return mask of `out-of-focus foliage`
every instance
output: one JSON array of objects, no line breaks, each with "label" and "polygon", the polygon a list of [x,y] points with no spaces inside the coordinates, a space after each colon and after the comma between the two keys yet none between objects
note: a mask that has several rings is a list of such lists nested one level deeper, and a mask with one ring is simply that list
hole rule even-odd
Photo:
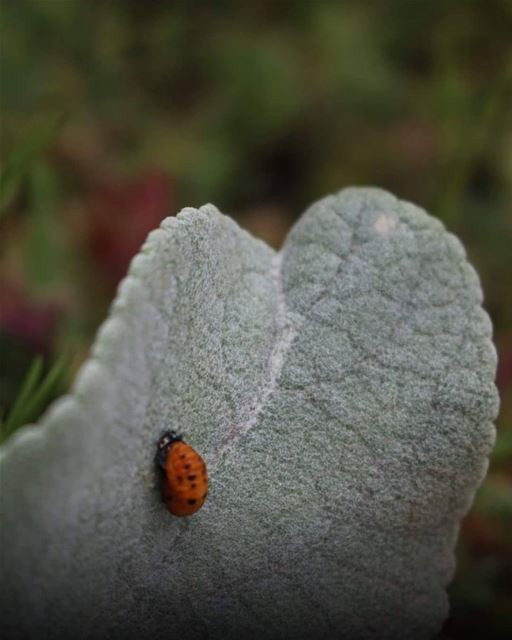
[{"label": "out-of-focus foliage", "polygon": [[8,415],[0,422],[0,445],[17,429],[31,423],[38,418],[43,410],[62,390],[62,380],[69,376],[66,372],[67,364],[64,356],[57,360],[45,376],[42,357],[35,358],[23,382],[22,386]]},{"label": "out-of-focus foliage", "polygon": [[498,380],[502,401],[497,447],[488,477],[463,528],[458,575],[452,587],[453,612],[446,634],[457,639],[478,628],[487,637],[502,637],[509,621],[512,577],[511,508],[512,478],[512,299],[510,295],[512,226],[512,6],[508,0],[345,2],[337,0],[290,0],[243,3],[226,0],[212,3],[121,0],[88,3],[78,0],[3,0],[0,14],[1,28],[0,83],[2,151],[0,245],[0,403],[3,417],[10,416],[34,357],[44,355],[48,368],[70,349],[81,361],[132,254],[160,219],[182,207],[212,201],[276,247],[304,204],[349,184],[377,184],[425,206],[462,239],[482,279],[488,309],[494,323],[500,359]]}]

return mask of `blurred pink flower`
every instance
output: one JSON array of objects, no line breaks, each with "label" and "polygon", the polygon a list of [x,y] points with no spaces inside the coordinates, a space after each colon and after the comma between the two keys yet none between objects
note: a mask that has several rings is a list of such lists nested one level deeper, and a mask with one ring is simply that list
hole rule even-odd
[{"label": "blurred pink flower", "polygon": [[28,294],[19,287],[11,283],[0,282],[0,331],[33,347],[35,351],[46,353],[50,352],[56,332],[59,317],[63,309],[62,302],[54,300],[35,300],[30,298]]},{"label": "blurred pink flower", "polygon": [[115,286],[126,273],[131,259],[139,250],[149,232],[158,227],[160,222],[172,211],[173,191],[169,180],[161,171],[153,170],[128,181],[111,180],[105,181],[95,188],[90,200],[88,224],[88,246],[93,256],[104,275],[108,286]]},{"label": "blurred pink flower", "polygon": [[512,344],[508,345],[502,345],[499,350],[498,363],[497,377],[496,379],[498,388],[502,391],[512,383]]}]

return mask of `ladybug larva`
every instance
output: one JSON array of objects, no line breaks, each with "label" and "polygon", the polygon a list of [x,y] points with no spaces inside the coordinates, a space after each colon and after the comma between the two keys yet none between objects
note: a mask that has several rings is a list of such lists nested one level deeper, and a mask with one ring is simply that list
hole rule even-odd
[{"label": "ladybug larva", "polygon": [[157,462],[164,471],[165,477],[162,489],[162,496],[167,508],[171,514],[178,516],[188,516],[198,511],[204,503],[208,490],[208,479],[206,465],[201,456],[174,431],[167,431],[161,437],[158,443]]}]

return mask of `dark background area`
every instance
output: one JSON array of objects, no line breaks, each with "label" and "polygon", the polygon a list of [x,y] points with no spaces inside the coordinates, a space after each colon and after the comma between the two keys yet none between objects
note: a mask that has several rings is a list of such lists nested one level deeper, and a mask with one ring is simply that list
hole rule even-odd
[{"label": "dark background area", "polygon": [[1,34],[0,82],[2,156],[0,234],[0,401],[4,439],[23,423],[37,419],[51,400],[69,387],[131,259],[150,230],[182,207],[212,202],[252,232],[278,248],[290,225],[310,202],[348,185],[377,185],[425,207],[461,239],[482,280],[486,307],[493,320],[499,357],[498,384],[502,400],[497,443],[486,480],[460,532],[457,575],[450,589],[452,609],[445,631],[448,638],[505,638],[512,625],[512,3],[508,0],[402,0],[355,2],[312,0],[242,2],[153,1],[3,0],[0,6]]}]

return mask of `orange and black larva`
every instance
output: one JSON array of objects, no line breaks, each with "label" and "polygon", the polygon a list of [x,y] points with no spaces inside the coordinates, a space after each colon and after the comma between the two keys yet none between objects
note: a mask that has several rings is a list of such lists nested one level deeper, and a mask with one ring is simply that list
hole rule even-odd
[{"label": "orange and black larva", "polygon": [[208,479],[206,465],[201,456],[174,431],[167,431],[161,437],[158,443],[157,462],[164,471],[165,477],[162,489],[162,496],[167,508],[171,514],[178,516],[188,516],[198,511],[204,503],[208,490]]}]

